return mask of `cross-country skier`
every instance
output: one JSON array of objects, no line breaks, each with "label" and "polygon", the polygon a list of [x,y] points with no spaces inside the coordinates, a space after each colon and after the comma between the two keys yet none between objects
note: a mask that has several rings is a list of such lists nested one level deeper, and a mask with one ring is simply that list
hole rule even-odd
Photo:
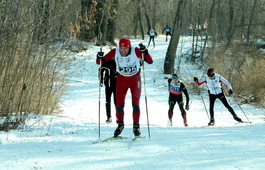
[{"label": "cross-country skier", "polygon": [[208,90],[210,103],[210,109],[209,107],[210,113],[210,121],[208,124],[208,126],[214,126],[215,121],[214,116],[214,103],[217,98],[221,100],[221,101],[224,105],[229,111],[232,115],[235,120],[241,123],[243,122],[235,113],[232,107],[229,105],[225,96],[221,85],[223,84],[227,86],[229,94],[231,94],[233,93],[231,84],[223,77],[220,75],[215,73],[214,69],[213,68],[209,68],[207,71],[207,75],[204,75],[199,81],[197,77],[194,77],[194,80],[197,86],[199,86],[204,83],[207,83]]},{"label": "cross-country skier", "polygon": [[154,29],[151,28],[147,33],[150,37],[148,44],[148,48],[149,47],[151,40],[153,42],[153,46],[155,49],[155,43],[154,38],[157,37],[157,34]]},{"label": "cross-country skier", "polygon": [[[172,120],[174,107],[177,102],[179,107],[181,114],[183,118],[184,126],[188,126],[187,121],[185,109],[189,111],[189,96],[186,88],[183,82],[181,82],[177,74],[173,74],[172,79],[168,79],[169,98],[168,100],[169,108],[168,113],[169,121],[169,125],[172,126],[173,124]],[[182,92],[184,93],[186,97],[186,102],[185,108],[184,110],[184,103],[183,99]]]},{"label": "cross-country skier", "polygon": [[[106,102],[105,104],[106,108],[106,112],[107,118],[106,123],[110,123],[112,122],[111,111],[111,96],[113,96],[115,106],[116,104],[116,79],[117,75],[116,70],[116,64],[114,59],[112,59],[102,64],[99,70],[100,77],[101,83],[100,81],[100,85],[104,84],[105,86],[105,92]],[[96,58],[101,59],[100,57],[104,55],[104,53],[102,52],[98,52],[101,54],[96,56],[98,57]]]},{"label": "cross-country skier", "polygon": [[166,40],[167,42],[167,37],[168,35],[172,36],[171,32],[171,28],[167,25],[166,26],[163,30],[162,33],[163,34],[165,30],[166,34]]},{"label": "cross-country skier", "polygon": [[[130,40],[126,38],[121,38],[119,42],[119,46],[113,49],[102,58],[102,63],[103,63],[111,59],[115,59],[116,65],[117,77],[116,98],[117,102],[116,107],[116,112],[117,122],[118,126],[114,132],[114,136],[116,137],[121,134],[121,133],[124,128],[124,110],[125,100],[128,89],[130,89],[132,98],[133,116],[133,131],[135,136],[141,136],[139,121],[140,115],[140,109],[139,105],[141,92],[141,81],[140,72],[141,62],[146,62],[149,64],[153,63],[153,59],[146,48],[143,44],[139,44],[140,48],[132,46]],[[100,60],[97,59],[95,63],[100,64]]]}]

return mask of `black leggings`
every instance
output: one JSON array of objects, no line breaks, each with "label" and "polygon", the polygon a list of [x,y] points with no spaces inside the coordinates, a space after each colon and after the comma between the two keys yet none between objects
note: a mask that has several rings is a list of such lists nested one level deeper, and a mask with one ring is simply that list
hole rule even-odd
[{"label": "black leggings", "polygon": [[116,82],[111,82],[113,84],[111,84],[109,88],[109,86],[105,86],[105,90],[106,104],[105,102],[106,108],[106,112],[107,118],[110,118],[111,116],[111,97],[113,94],[114,103],[116,107]]},{"label": "black leggings", "polygon": [[182,118],[186,113],[184,107],[184,102],[182,96],[182,95],[173,96],[173,95],[169,97],[169,101],[168,102],[169,105],[168,116],[170,120],[173,116],[173,111],[176,103],[178,103],[179,108],[181,112]]},{"label": "black leggings", "polygon": [[209,95],[210,103],[210,117],[213,118],[214,118],[214,105],[215,101],[217,98],[220,99],[223,104],[233,116],[237,116],[236,115],[232,107],[229,105],[225,96],[223,93],[222,93],[215,95],[211,94]]},{"label": "black leggings", "polygon": [[152,41],[154,46],[155,46],[154,36],[150,36],[149,42],[148,45],[149,46],[151,41]]}]

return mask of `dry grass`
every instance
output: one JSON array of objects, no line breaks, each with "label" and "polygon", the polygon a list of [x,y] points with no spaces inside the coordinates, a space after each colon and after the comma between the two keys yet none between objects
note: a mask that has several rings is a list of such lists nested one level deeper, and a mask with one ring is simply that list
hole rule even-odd
[{"label": "dry grass", "polygon": [[265,88],[265,54],[260,50],[259,50],[254,46],[250,44],[246,45],[235,41],[230,49],[225,52],[224,47],[223,49],[221,45],[216,48],[213,48],[209,51],[207,60],[206,61],[208,66],[215,68],[216,72],[220,73],[222,75],[231,82],[234,92],[234,96],[241,100],[240,102],[250,103],[254,103],[259,105],[265,107],[265,94],[264,96]]},{"label": "dry grass", "polygon": [[48,10],[48,6],[44,6],[41,1],[21,1],[15,0],[0,4],[6,9],[1,11],[0,16],[3,20],[0,24],[0,75],[0,130],[9,131],[9,129],[16,129],[19,125],[24,123],[30,114],[54,114],[58,108],[59,100],[65,89],[67,70],[69,63],[69,59],[62,59],[63,54],[61,49],[53,46],[51,43],[56,36],[67,35],[67,32],[64,32],[66,23],[57,21],[64,21],[62,15],[58,11],[65,7],[58,2],[51,1],[49,7],[57,10]]}]

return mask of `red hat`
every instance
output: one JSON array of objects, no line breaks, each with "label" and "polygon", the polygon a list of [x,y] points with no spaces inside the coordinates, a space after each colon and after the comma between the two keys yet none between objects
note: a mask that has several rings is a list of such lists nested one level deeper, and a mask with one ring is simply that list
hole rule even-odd
[{"label": "red hat", "polygon": [[207,75],[210,77],[214,76],[215,73],[213,68],[209,68],[207,71]]},{"label": "red hat", "polygon": [[125,47],[130,48],[130,44],[131,44],[129,39],[127,38],[121,38],[119,42],[119,46],[121,47]]}]

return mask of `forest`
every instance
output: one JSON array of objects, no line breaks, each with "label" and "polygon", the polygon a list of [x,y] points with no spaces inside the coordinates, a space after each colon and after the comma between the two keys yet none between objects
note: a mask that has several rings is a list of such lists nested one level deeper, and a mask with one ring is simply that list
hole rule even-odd
[{"label": "forest", "polygon": [[[68,70],[74,57],[66,57],[66,53],[70,51],[78,53],[86,49],[85,42],[99,46],[116,46],[115,40],[123,37],[134,38],[138,37],[145,38],[148,30],[153,28],[159,35],[163,34],[163,29],[167,24],[172,28],[172,34],[166,54],[163,70],[164,74],[172,74],[176,71],[175,60],[182,56],[176,56],[177,47],[182,42],[179,42],[180,36],[193,36],[194,42],[190,53],[186,55],[193,63],[202,67],[213,67],[228,78],[238,92],[236,97],[242,102],[255,104],[261,107],[265,107],[265,98],[264,94],[265,88],[265,38],[264,34],[265,22],[265,0],[153,0],[22,0],[7,1],[1,0],[0,5],[0,35],[0,58],[0,130],[7,131],[14,129],[25,122],[29,113],[40,114],[55,114],[60,111],[58,104],[67,87],[67,77],[71,74]],[[189,30],[190,23],[194,26],[191,34]],[[207,30],[203,30],[203,25],[207,21]]]}]

